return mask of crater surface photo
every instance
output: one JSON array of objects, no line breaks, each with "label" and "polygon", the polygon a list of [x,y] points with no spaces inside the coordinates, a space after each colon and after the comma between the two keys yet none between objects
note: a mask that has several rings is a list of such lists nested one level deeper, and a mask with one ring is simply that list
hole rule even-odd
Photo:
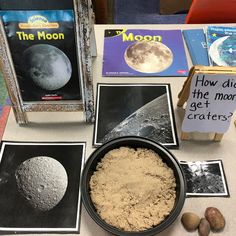
[{"label": "crater surface photo", "polygon": [[34,209],[42,211],[46,211],[50,210],[56,206],[62,199],[66,191],[68,183],[68,179],[66,171],[64,167],[58,161],[53,158],[45,156],[39,156],[28,159],[19,165],[15,173],[16,180],[19,192],[22,194],[25,199]]},{"label": "crater surface photo", "polygon": [[94,145],[99,145],[117,137],[133,135],[149,138],[161,143],[162,144],[169,147],[178,147],[178,142],[177,133],[175,127],[175,121],[173,111],[170,88],[168,84],[98,84],[98,91],[95,126],[94,133]]}]

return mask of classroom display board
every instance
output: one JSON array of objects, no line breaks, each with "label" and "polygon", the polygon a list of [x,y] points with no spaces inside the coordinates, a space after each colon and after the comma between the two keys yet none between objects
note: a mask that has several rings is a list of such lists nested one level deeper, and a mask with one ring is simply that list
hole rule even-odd
[{"label": "classroom display board", "polygon": [[[85,189],[81,180],[85,159],[90,163],[89,154],[95,149],[116,138],[128,136],[136,136],[159,143],[166,149],[176,149],[176,163],[181,166],[181,174],[185,177],[184,186],[187,198],[199,198],[192,201],[201,202],[201,198],[230,197],[234,190],[228,188],[227,177],[232,183],[231,166],[235,163],[232,150],[227,151],[234,140],[232,135],[230,142],[220,143],[197,142],[192,144],[180,142],[180,137],[185,140],[189,133],[215,133],[214,140],[219,142],[228,129],[236,107],[236,68],[233,64],[235,55],[235,35],[222,36],[219,32],[226,32],[225,28],[189,29],[184,26],[184,30],[159,27],[155,30],[151,28],[135,29],[100,27],[96,29],[104,46],[99,47],[99,58],[95,65],[97,81],[92,81],[92,56],[96,54],[96,45],[92,43],[92,14],[90,0],[49,0],[42,6],[41,0],[22,0],[0,0],[0,64],[9,93],[15,117],[19,125],[28,123],[27,112],[84,111],[87,122],[95,122],[93,127],[87,124],[78,124],[72,114],[72,122],[65,125],[65,113],[59,118],[63,121],[54,123],[54,116],[47,115],[35,119],[44,122],[41,126],[34,124],[26,128],[15,126],[0,144],[0,234],[19,234],[50,233],[92,235],[102,235],[107,233],[94,227],[92,221],[88,230],[87,224],[90,219],[86,217],[80,230],[81,212],[81,191],[87,189],[92,200],[91,188],[92,184],[99,186],[92,175],[100,169],[109,153],[105,153],[98,163],[94,162]],[[129,208],[129,213],[134,214],[133,208],[154,196],[154,204],[161,196],[168,202],[169,196],[163,195],[163,175],[157,167],[150,170],[150,166],[144,176],[156,180],[161,184],[152,192],[150,180],[140,185],[136,173],[132,172],[125,185],[120,185],[121,197],[117,198],[117,192],[110,191],[109,183],[101,183],[108,189],[109,197],[115,199]],[[130,234],[146,233],[160,223],[154,223],[143,230],[131,230]],[[187,77],[178,96],[178,110],[173,102],[182,80]],[[194,65],[201,64],[190,69],[186,55],[189,50]],[[171,191],[175,194],[180,183],[175,177]],[[148,218],[149,210],[142,212],[144,223]],[[94,106],[93,86],[96,86],[96,106]],[[29,141],[8,141],[11,137],[24,139]],[[160,155],[165,168],[171,164]],[[98,194],[98,200],[104,204],[104,194]],[[177,234],[182,233],[181,229],[173,228],[172,233]],[[139,154],[140,168],[146,165]],[[115,165],[120,174],[123,170],[122,166]],[[123,161],[127,168],[134,163]],[[11,119],[8,128],[13,128]],[[102,180],[107,180],[106,175],[102,175]],[[91,201],[96,210],[96,201]],[[217,62],[231,62],[223,65]],[[121,152],[121,158],[128,154]],[[232,203],[225,200],[230,208]],[[166,209],[162,205],[158,210]],[[206,207],[208,201],[201,205]],[[124,150],[128,147],[117,147]],[[157,190],[157,198],[153,195]],[[134,221],[140,220],[139,215]],[[137,150],[143,147],[135,146]],[[169,217],[165,215],[163,221]],[[192,204],[194,210],[196,204]]]}]

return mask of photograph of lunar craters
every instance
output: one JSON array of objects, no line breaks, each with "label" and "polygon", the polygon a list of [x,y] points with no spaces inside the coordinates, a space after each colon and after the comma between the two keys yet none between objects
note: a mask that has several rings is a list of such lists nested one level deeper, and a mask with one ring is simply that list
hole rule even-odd
[{"label": "photograph of lunar craters", "polygon": [[226,179],[224,174],[223,165],[221,160],[217,160],[213,161],[203,161],[191,162],[181,161],[180,164],[184,171],[187,183],[187,196],[191,197],[197,196],[201,197],[208,196],[222,196],[226,197],[230,195],[229,194]]},{"label": "photograph of lunar craters", "polygon": [[167,84],[98,84],[96,118],[94,132],[94,145],[100,145],[114,138],[130,135],[140,136],[152,139],[168,147],[174,148],[178,147],[178,142],[176,130],[170,91],[170,86]]},{"label": "photograph of lunar craters", "polygon": [[165,70],[172,64],[173,60],[173,54],[169,48],[164,44],[160,42],[150,41],[138,41],[127,48],[125,52],[124,59],[128,66],[137,71],[144,73],[157,73],[161,72]]},{"label": "photograph of lunar craters", "polygon": [[20,233],[27,232],[58,232],[69,233],[73,232],[78,233],[80,224],[80,194],[79,190],[80,178],[84,161],[85,143],[30,143],[2,142],[0,156],[1,160],[0,165],[0,233],[5,232],[9,233],[14,232]]}]

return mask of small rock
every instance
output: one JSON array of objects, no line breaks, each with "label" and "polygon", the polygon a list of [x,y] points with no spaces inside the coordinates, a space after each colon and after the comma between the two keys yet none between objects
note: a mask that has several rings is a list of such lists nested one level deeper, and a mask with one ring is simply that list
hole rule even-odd
[{"label": "small rock", "polygon": [[187,212],[183,214],[181,218],[181,221],[184,227],[187,231],[192,231],[196,230],[199,225],[200,221],[200,220],[199,216],[194,213],[190,212]]},{"label": "small rock", "polygon": [[221,212],[216,208],[214,207],[207,207],[205,213],[205,217],[208,221],[210,225],[212,231],[222,231],[225,226],[225,219]]},{"label": "small rock", "polygon": [[204,218],[203,217],[200,221],[200,223],[198,227],[198,230],[199,236],[208,236],[210,233],[210,228],[211,230],[209,222]]}]

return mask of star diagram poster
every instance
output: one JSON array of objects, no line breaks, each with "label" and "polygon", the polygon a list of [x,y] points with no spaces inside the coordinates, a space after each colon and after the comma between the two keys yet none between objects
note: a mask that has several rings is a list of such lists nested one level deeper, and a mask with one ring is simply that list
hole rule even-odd
[{"label": "star diagram poster", "polygon": [[3,21],[11,53],[19,87],[22,99],[25,102],[46,101],[69,100],[82,100],[79,70],[79,66],[77,58],[75,36],[75,26],[73,10],[56,10],[38,11],[0,11],[1,16]]},{"label": "star diagram poster", "polygon": [[109,29],[105,30],[104,45],[103,66],[102,75],[105,76],[187,76],[188,72],[188,66],[184,46],[181,30],[155,30],[133,29],[129,30],[123,29]]},{"label": "star diagram poster", "polygon": [[211,64],[215,66],[236,66],[236,27],[211,26],[208,26],[207,31],[207,39],[208,51]]}]

